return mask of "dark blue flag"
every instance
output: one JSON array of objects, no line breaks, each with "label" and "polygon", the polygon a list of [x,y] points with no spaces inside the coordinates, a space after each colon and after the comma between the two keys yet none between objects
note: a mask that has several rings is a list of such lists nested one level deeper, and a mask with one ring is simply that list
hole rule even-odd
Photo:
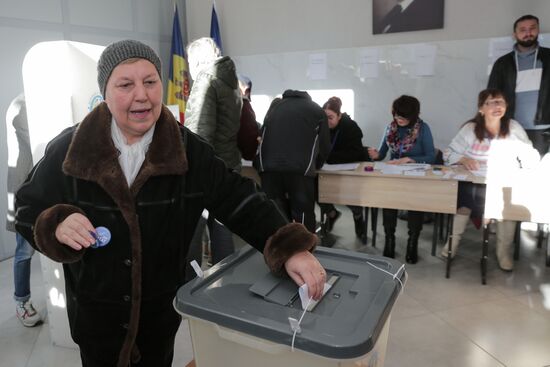
[{"label": "dark blue flag", "polygon": [[223,54],[223,50],[221,37],[217,15],[215,7],[215,2],[212,7],[211,26],[210,33],[210,37],[215,41],[217,45],[220,50],[221,54]]}]

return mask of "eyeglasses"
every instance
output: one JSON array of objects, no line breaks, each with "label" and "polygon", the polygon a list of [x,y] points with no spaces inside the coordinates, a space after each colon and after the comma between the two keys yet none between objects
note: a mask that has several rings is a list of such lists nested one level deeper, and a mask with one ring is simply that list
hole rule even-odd
[{"label": "eyeglasses", "polygon": [[405,117],[395,114],[393,116],[395,120],[406,120],[408,121],[409,119]]},{"label": "eyeglasses", "polygon": [[506,102],[502,99],[498,99],[496,100],[490,100],[485,102],[484,105],[490,107],[504,107],[506,106]]}]

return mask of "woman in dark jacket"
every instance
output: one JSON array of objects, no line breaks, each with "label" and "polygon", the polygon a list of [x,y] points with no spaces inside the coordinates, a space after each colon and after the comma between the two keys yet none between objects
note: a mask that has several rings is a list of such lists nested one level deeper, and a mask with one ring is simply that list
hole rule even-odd
[{"label": "woman in dark jacket", "polygon": [[[232,59],[227,56],[222,57],[220,50],[212,38],[204,37],[190,43],[187,47],[190,74],[194,81],[186,107],[185,118],[186,127],[206,140],[213,148],[216,155],[222,159],[229,168],[241,172],[241,155],[238,147],[237,138],[240,125],[239,119],[242,105],[235,65]],[[211,241],[210,245],[213,265],[231,254],[235,251],[232,233],[217,221],[215,217],[209,213],[208,218],[200,220],[191,247],[189,259],[198,261],[202,260],[202,235],[207,224]]]},{"label": "woman in dark jacket", "polygon": [[[356,122],[346,113],[341,113],[342,100],[337,97],[332,97],[322,106],[327,116],[330,131],[331,147],[330,153],[327,160],[328,164],[337,164],[364,161],[365,157],[364,149],[362,143],[363,134]],[[366,243],[366,236],[365,225],[363,215],[363,208],[359,206],[348,206],[353,214],[356,235]],[[334,224],[341,214],[333,204],[320,203],[321,211],[326,215],[326,229],[329,233],[333,229]]]},{"label": "woman in dark jacket", "polygon": [[256,154],[259,142],[260,133],[259,124],[256,120],[256,116],[251,104],[251,93],[252,83],[249,78],[243,75],[238,75],[239,81],[239,86],[242,96],[242,105],[240,121],[240,126],[237,139],[239,149],[243,159],[251,161],[253,160]]},{"label": "woman in dark jacket", "polygon": [[[374,160],[383,160],[389,150],[390,153],[390,164],[422,163],[433,164],[435,160],[435,151],[431,131],[428,125],[419,117],[420,111],[420,102],[415,97],[404,95],[393,101],[392,112],[393,120],[388,126],[382,139],[379,151],[373,148],[369,149],[369,155]],[[408,232],[409,236],[407,244],[406,261],[414,265],[418,259],[417,250],[419,237],[423,223],[423,213],[416,211],[408,211]],[[397,221],[397,209],[383,209],[383,222],[385,233],[385,245],[383,255],[391,258],[395,258],[395,232]]]},{"label": "woman in dark jacket", "polygon": [[[202,211],[206,208],[237,234],[263,253],[268,266],[276,273],[286,273],[299,284],[307,283],[313,297],[319,299],[327,274],[310,252],[317,239],[300,224],[289,224],[253,182],[227,169],[208,144],[185,128],[180,126],[162,102],[160,60],[151,48],[137,41],[126,40],[114,43],[104,50],[98,64],[98,82],[105,101],[88,114],[79,125],[65,130],[48,144],[45,153],[16,195],[16,228],[32,246],[53,260],[64,263],[67,297],[67,309],[72,338],[79,345],[83,366],[125,366],[139,364],[145,366],[171,366],[175,335],[181,319],[171,305],[177,290],[185,278],[186,257],[191,237]],[[106,227],[111,233],[110,241],[96,242],[98,226]]]}]

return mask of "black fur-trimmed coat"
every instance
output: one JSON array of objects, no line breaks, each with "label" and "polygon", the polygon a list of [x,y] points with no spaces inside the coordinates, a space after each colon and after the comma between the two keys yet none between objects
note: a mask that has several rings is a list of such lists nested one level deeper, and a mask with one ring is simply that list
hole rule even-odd
[{"label": "black fur-trimmed coat", "polygon": [[[94,109],[79,125],[67,129],[48,144],[45,154],[16,195],[16,228],[36,249],[52,259],[64,263],[69,321],[73,338],[77,344],[107,343],[118,348],[118,366],[127,366],[129,360],[140,360],[139,332],[157,333],[159,338],[168,337],[176,316],[171,304],[177,288],[183,284],[187,250],[197,222],[205,207],[220,221],[264,254],[267,263],[274,272],[282,273],[284,263],[291,254],[304,249],[313,250],[316,238],[298,224],[289,224],[253,182],[227,169],[223,162],[215,156],[211,147],[197,136],[177,124],[168,110],[164,107],[156,126],[153,138],[140,171],[130,188],[118,163],[118,152],[112,142],[110,128],[112,116],[104,102]],[[69,215],[77,212],[86,215],[93,225],[107,227],[113,235],[110,243],[102,248],[77,251],[58,242],[55,236],[56,227]],[[140,330],[140,325],[148,325],[147,330]]]}]

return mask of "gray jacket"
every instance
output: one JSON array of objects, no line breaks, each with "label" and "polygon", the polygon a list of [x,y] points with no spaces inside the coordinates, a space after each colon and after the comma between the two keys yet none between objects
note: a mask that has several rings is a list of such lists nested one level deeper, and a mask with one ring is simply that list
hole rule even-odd
[{"label": "gray jacket", "polygon": [[237,137],[240,125],[240,116],[242,104],[242,99],[238,85],[235,64],[228,56],[218,59],[199,73],[192,87],[185,114],[185,126],[206,140],[214,149],[215,154],[223,160],[230,169],[240,170],[241,156],[237,143]]}]

